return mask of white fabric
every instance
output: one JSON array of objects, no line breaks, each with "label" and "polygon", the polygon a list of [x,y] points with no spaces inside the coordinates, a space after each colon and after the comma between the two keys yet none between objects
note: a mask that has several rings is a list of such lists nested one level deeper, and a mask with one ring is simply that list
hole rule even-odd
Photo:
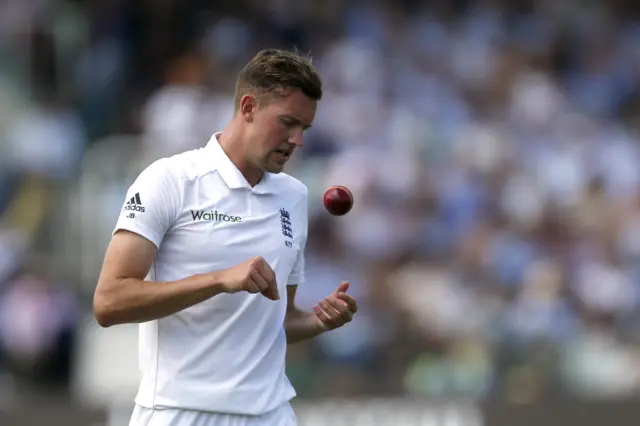
[{"label": "white fabric", "polygon": [[198,411],[191,411],[176,409],[152,409],[146,408],[136,405],[133,412],[129,426],[297,426],[297,420],[291,405],[287,403],[273,411],[260,416],[252,416],[229,414],[210,413]]},{"label": "white fabric", "polygon": [[304,284],[304,249],[307,237],[307,189],[299,181],[285,174],[267,174],[258,185],[252,188],[222,150],[215,135],[206,147],[157,161],[143,171],[128,191],[115,231],[122,229],[138,233],[160,248],[147,278],[151,281],[172,282],[197,274],[226,269],[253,257],[262,255],[276,273],[281,300],[273,302],[260,294],[252,295],[248,293],[222,294],[176,314],[140,325],[139,351],[142,379],[136,402],[146,408],[174,408],[236,414],[259,415],[275,409],[296,395],[285,374],[286,335],[283,326],[286,309],[286,286]]}]

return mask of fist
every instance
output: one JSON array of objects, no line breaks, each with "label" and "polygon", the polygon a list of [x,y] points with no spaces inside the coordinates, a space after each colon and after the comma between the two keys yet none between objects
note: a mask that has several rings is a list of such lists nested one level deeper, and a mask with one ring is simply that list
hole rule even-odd
[{"label": "fist", "polygon": [[276,277],[275,273],[268,263],[261,257],[255,257],[224,271],[221,280],[226,293],[235,293],[245,291],[253,294],[260,293],[272,300],[278,300],[280,299],[277,287]]}]

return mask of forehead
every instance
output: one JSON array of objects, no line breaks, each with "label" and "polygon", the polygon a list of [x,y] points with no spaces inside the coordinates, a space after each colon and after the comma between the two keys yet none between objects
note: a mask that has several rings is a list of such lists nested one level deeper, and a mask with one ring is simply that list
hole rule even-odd
[{"label": "forehead", "polygon": [[299,90],[295,90],[280,96],[274,97],[267,107],[277,114],[290,116],[300,121],[305,124],[311,124],[315,116],[317,106],[317,102],[311,99]]}]

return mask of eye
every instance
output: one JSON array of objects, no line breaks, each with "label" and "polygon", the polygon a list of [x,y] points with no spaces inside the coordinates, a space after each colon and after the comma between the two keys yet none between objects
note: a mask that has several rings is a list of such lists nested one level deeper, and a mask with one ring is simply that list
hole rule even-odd
[{"label": "eye", "polygon": [[285,117],[280,117],[280,121],[285,127],[289,128],[295,126],[295,121],[289,118]]}]

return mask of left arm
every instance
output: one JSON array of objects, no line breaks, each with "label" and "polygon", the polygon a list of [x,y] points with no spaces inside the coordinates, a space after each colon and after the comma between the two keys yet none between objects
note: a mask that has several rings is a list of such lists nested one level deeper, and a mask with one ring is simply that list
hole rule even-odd
[{"label": "left arm", "polygon": [[309,312],[299,309],[295,304],[295,297],[298,285],[287,285],[287,309],[284,324],[288,344],[297,343],[312,338],[324,332],[317,324],[314,313]]},{"label": "left arm", "polygon": [[335,291],[317,304],[312,312],[308,312],[298,309],[295,304],[295,296],[299,284],[304,284],[305,261],[304,254],[307,239],[308,227],[307,193],[305,187],[305,192],[296,210],[300,213],[296,216],[301,221],[298,226],[301,232],[298,258],[287,282],[287,309],[284,322],[284,326],[288,343],[291,344],[312,338],[324,332],[340,327],[350,321],[357,310],[356,300],[346,293],[349,287],[347,282],[341,283]]},{"label": "left arm", "polygon": [[307,312],[296,307],[295,302],[295,296],[297,289],[297,285],[287,285],[287,311],[285,317],[284,325],[288,343],[291,344],[312,338],[324,332],[338,328],[351,321],[354,315],[357,311],[357,305],[354,299],[346,293],[350,284],[343,282],[333,293],[322,300],[314,307],[314,312]]}]

